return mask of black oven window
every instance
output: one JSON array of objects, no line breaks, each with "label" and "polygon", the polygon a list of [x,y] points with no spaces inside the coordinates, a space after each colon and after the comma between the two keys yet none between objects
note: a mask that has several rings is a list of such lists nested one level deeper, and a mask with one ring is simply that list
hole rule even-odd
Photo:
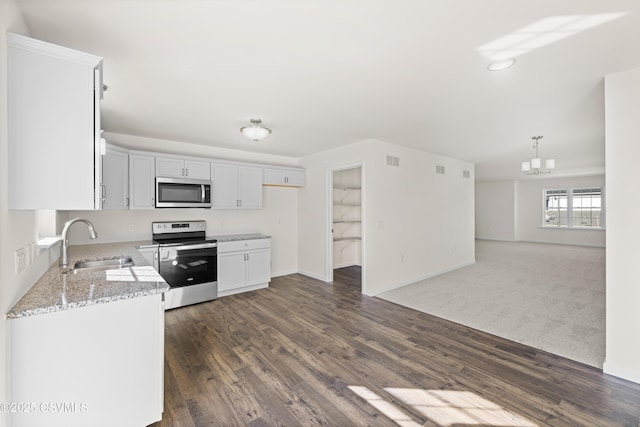
[{"label": "black oven window", "polygon": [[217,259],[216,248],[207,248],[203,249],[189,249],[174,251],[169,251],[169,256],[160,255],[160,273],[167,283],[173,287],[177,287],[186,286],[217,281]]}]

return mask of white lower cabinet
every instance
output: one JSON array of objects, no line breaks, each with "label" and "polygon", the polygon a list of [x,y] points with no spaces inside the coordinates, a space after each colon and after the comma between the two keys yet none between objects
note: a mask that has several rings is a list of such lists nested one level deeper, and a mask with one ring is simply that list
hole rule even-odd
[{"label": "white lower cabinet", "polygon": [[271,262],[270,239],[262,239],[246,240],[227,242],[218,242],[218,296],[221,297],[247,291],[268,287],[271,277]]},{"label": "white lower cabinet", "polygon": [[10,358],[10,378],[8,382],[8,401],[21,405],[9,413],[9,425],[14,427],[27,426],[106,426],[145,426],[161,420],[163,410],[164,376],[164,308],[161,294],[151,295],[9,320]]}]

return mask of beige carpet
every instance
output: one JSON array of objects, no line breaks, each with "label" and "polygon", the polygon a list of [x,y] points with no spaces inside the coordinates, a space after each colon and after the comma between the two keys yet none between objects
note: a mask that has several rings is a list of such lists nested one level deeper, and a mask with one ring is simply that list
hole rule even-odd
[{"label": "beige carpet", "polygon": [[514,242],[501,242],[477,240],[476,245],[476,264],[378,295],[383,299],[518,342],[600,368],[603,364],[605,352],[605,248]]}]

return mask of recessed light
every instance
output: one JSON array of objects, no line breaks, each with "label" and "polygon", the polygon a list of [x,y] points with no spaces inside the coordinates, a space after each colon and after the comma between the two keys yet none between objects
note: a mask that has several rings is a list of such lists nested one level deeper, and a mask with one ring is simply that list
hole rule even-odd
[{"label": "recessed light", "polygon": [[514,58],[509,58],[497,61],[496,61],[490,64],[487,68],[490,71],[498,71],[506,69],[514,65],[516,61]]}]

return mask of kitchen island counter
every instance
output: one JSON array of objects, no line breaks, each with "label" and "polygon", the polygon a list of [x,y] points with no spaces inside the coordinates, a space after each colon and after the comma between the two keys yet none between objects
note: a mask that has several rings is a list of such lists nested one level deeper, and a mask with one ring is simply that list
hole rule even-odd
[{"label": "kitchen island counter", "polygon": [[133,259],[135,265],[130,267],[77,272],[62,269],[56,261],[45,273],[10,310],[5,317],[9,319],[48,313],[161,293],[168,291],[169,286],[137,250],[136,246],[142,245],[147,242],[119,242],[87,245],[73,245],[69,247],[69,265],[73,266],[76,261],[80,260],[129,256]]}]

